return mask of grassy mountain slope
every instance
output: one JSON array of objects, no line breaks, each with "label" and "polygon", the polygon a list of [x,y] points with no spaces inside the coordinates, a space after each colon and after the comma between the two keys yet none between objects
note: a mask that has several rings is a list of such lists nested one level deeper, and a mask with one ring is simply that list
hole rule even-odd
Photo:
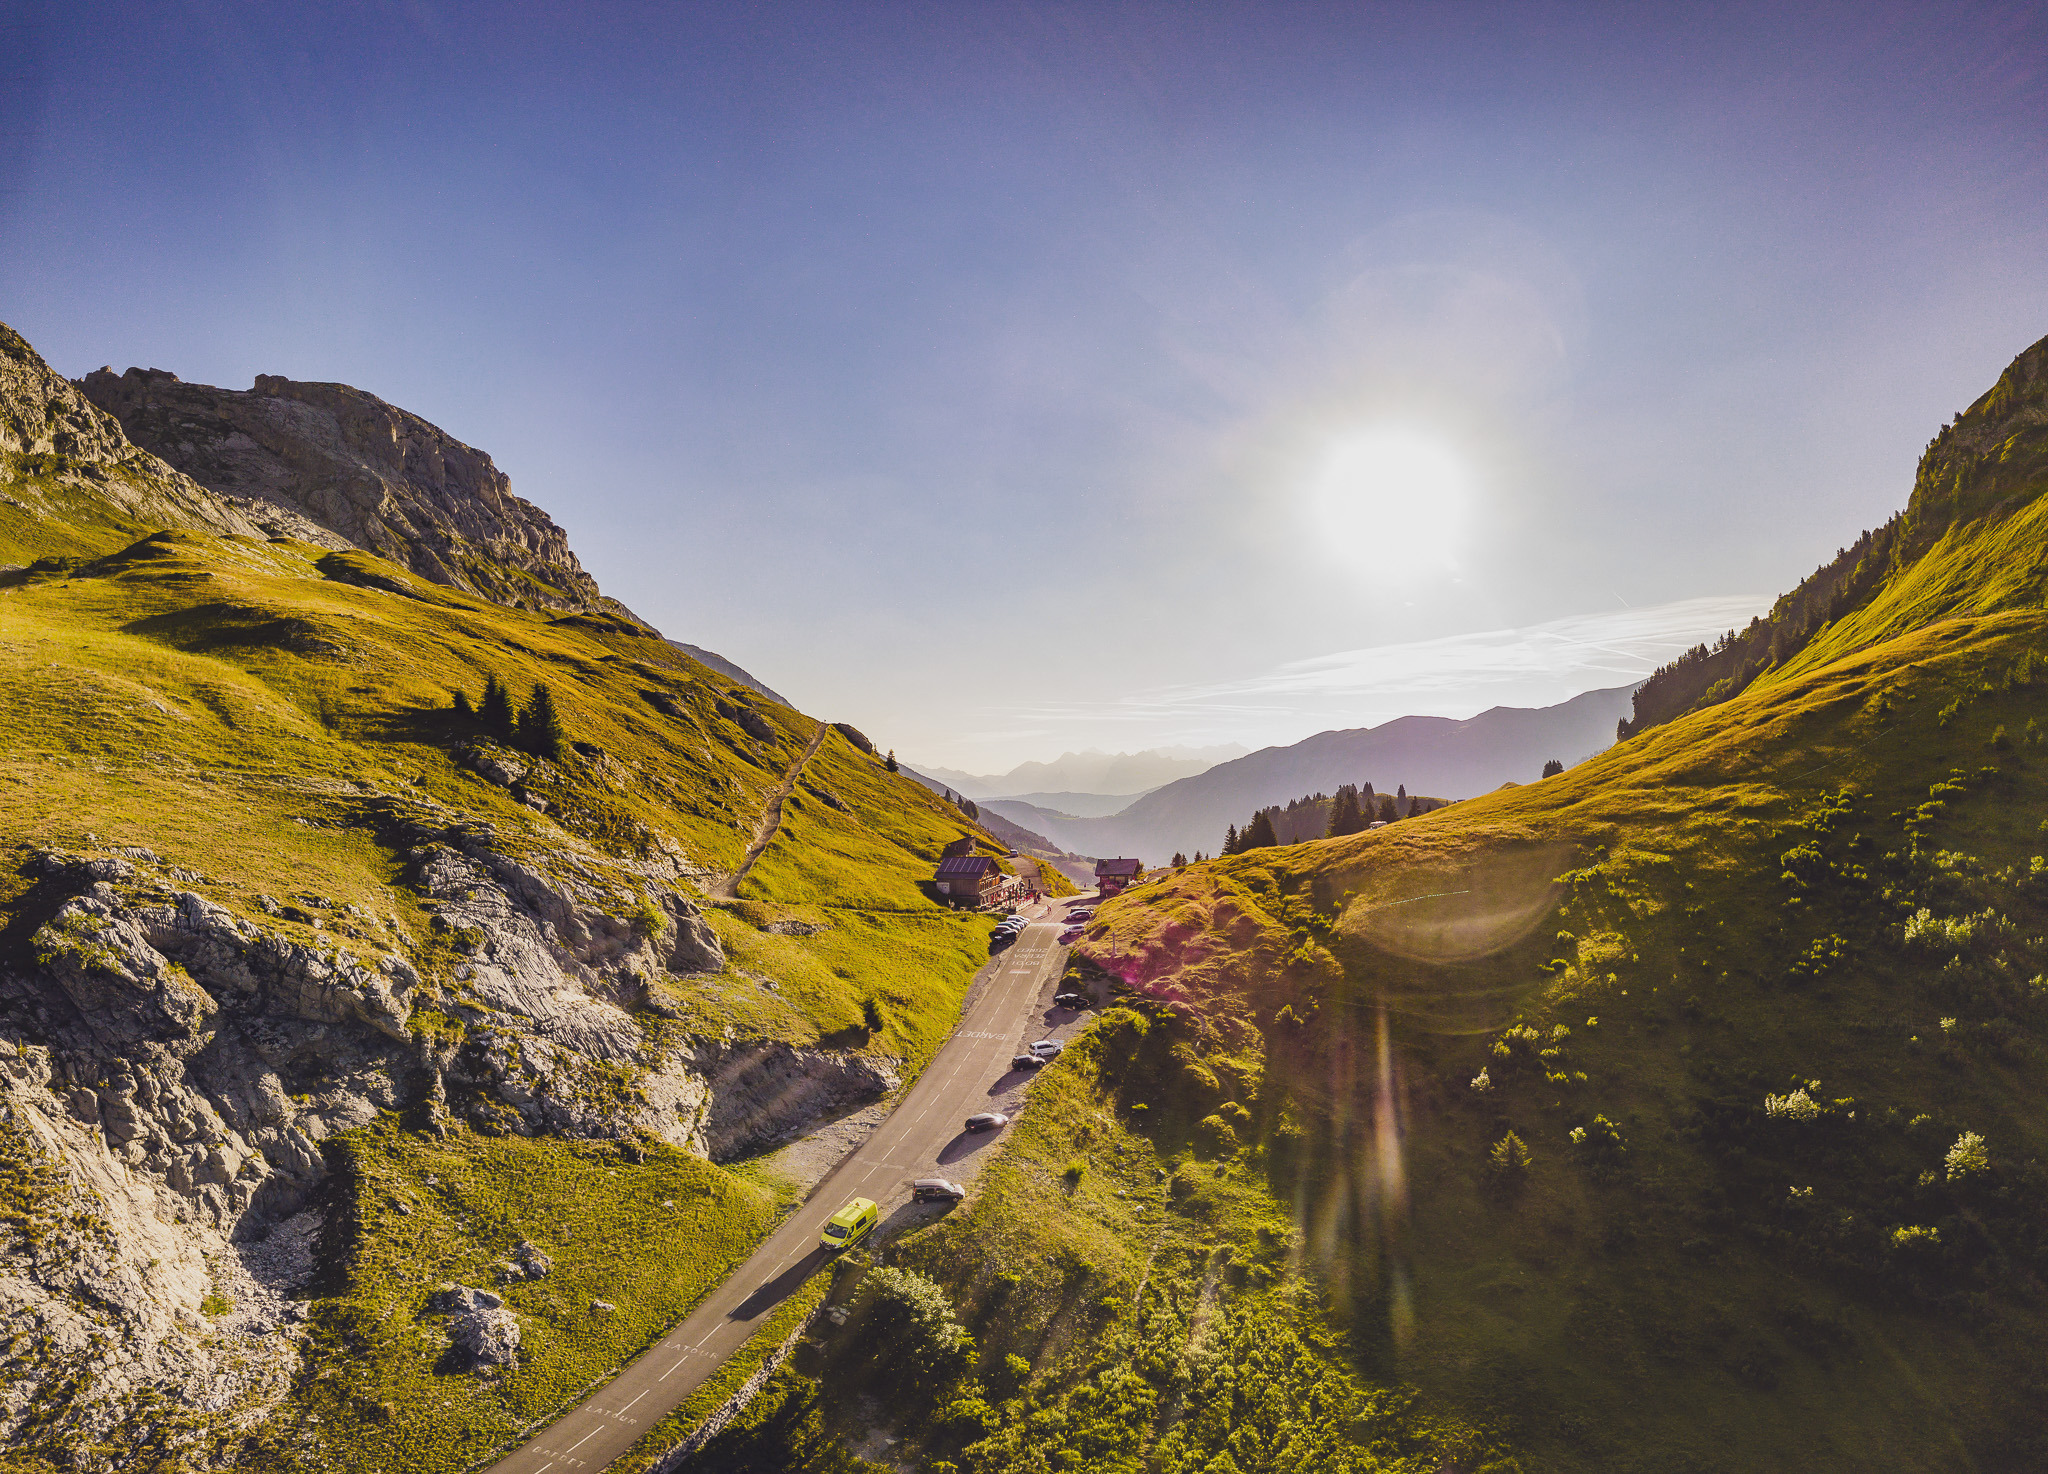
[{"label": "grassy mountain slope", "polygon": [[[954,1378],[897,1430],[967,1474],[1072,1468],[1237,1469],[2018,1471],[2048,1466],[2048,1086],[2048,616],[2034,572],[2048,552],[2048,456],[2011,417],[2034,413],[2017,393],[1982,400],[1949,439],[2002,447],[1994,492],[1932,504],[1917,491],[1897,560],[1740,691],[1669,719],[1565,773],[1352,837],[1256,851],[1155,879],[1100,907],[1081,949],[1120,994],[1081,1046],[1048,1071],[979,1199],[893,1253],[936,1283],[971,1344],[947,1361],[892,1315],[888,1288],[848,1293],[849,1329],[824,1333],[701,1467],[843,1469],[870,1421],[836,1379],[878,1378],[908,1399],[938,1365]],[[2038,384],[2038,347],[2003,382]]]},{"label": "grassy mountain slope", "polygon": [[[320,975],[359,956],[416,981],[373,1029],[284,1017],[268,982],[252,997],[218,992],[205,952],[167,969],[171,995],[197,1000],[202,1032],[135,1045],[134,1070],[191,1113],[164,1150],[250,1128],[208,1083],[255,1048],[282,1115],[302,1122],[313,1218],[305,1343],[283,1393],[93,1388],[92,1355],[131,1360],[121,1321],[80,1302],[99,1350],[79,1353],[43,1303],[2,1291],[10,1454],[20,1467],[463,1469],[617,1365],[683,1311],[773,1222],[786,1186],[685,1149],[691,1110],[739,1141],[746,1122],[719,1124],[718,1072],[874,1061],[868,1076],[915,1071],[943,1038],[986,947],[988,923],[941,907],[921,889],[943,845],[966,834],[986,853],[1002,846],[845,736],[710,669],[644,628],[606,615],[511,610],[335,543],[279,537],[130,445],[15,340],[29,402],[55,404],[98,439],[15,436],[0,465],[0,793],[0,1127],[0,1260],[9,1275],[57,1274],[51,1251],[99,1253],[206,1356],[289,1343],[289,1316],[247,1325],[222,1201],[112,1133],[125,1063],[77,1044],[97,1022],[49,982],[59,952],[114,970],[113,954],[50,929],[56,874],[96,865],[95,904],[126,916],[173,897]],[[452,842],[488,863],[584,996],[535,1003],[573,1020],[566,1034],[536,1034],[478,981],[497,940],[458,919],[464,896],[422,878]],[[442,1279],[483,1287],[523,1240],[555,1260],[550,1277],[503,1290],[524,1334],[518,1367],[487,1377],[454,1371],[429,1295]],[[450,705],[493,675],[522,699],[540,681],[552,688],[570,743],[553,762],[509,750]],[[187,1236],[175,1280],[107,1204],[116,1185]],[[729,902],[712,899],[743,859],[792,769],[780,822]],[[463,1074],[466,1059],[545,1099],[523,1115]],[[691,966],[659,959],[698,908],[710,937]],[[611,1050],[577,1054],[573,1019],[603,1016]],[[50,1203],[84,1205],[54,1241]],[[266,1242],[252,1208],[242,1238]],[[675,1092],[700,1077],[713,1096]]]}]

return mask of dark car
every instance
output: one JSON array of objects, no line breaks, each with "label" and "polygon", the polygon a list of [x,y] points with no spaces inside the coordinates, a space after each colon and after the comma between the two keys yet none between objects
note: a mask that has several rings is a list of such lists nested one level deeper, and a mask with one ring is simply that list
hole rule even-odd
[{"label": "dark car", "polygon": [[1087,995],[1075,992],[1064,992],[1056,995],[1053,1001],[1056,1007],[1080,1010],[1084,1010],[1090,1007],[1091,1001]]},{"label": "dark car", "polygon": [[1022,1053],[1013,1057],[1011,1064],[1012,1070],[1038,1069],[1042,1067],[1047,1061],[1034,1054],[1028,1053]]},{"label": "dark car", "polygon": [[966,1196],[966,1188],[960,1183],[935,1177],[915,1180],[912,1186],[914,1200],[923,1201],[931,1200],[960,1201]]},{"label": "dark car", "polygon": [[965,1122],[965,1129],[970,1132],[998,1130],[1008,1124],[1009,1118],[1006,1114],[999,1112],[984,1112],[968,1117]]}]

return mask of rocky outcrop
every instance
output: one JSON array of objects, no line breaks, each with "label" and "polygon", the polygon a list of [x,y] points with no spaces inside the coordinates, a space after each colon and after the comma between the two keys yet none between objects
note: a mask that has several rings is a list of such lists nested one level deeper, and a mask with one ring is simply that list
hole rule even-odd
[{"label": "rocky outcrop", "polygon": [[54,371],[18,333],[0,323],[0,489],[0,499],[40,516],[77,527],[80,495],[99,516],[109,511],[151,528],[177,528],[256,537],[291,537],[339,550],[348,541],[308,518],[270,502],[254,502],[212,491],[131,442],[114,416],[94,405],[72,383]]},{"label": "rocky outcrop", "polygon": [[702,1146],[713,1161],[724,1161],[758,1152],[792,1138],[823,1120],[837,1117],[879,1099],[902,1082],[887,1062],[863,1053],[800,1049],[786,1043],[756,1041],[737,1045],[708,1045],[697,1052],[694,1062],[709,1083],[710,1103],[701,1127]]},{"label": "rocky outcrop", "polygon": [[187,383],[164,370],[101,368],[79,382],[85,398],[117,419],[128,437],[211,490],[288,509],[427,579],[514,607],[630,614],[603,596],[569,547],[567,535],[544,511],[512,493],[509,480],[487,455],[372,394],[343,384],[303,382],[260,374],[248,392]]},{"label": "rocky outcrop", "polygon": [[520,1337],[519,1323],[497,1294],[452,1284],[441,1287],[429,1302],[429,1310],[446,1316],[455,1370],[491,1369],[516,1366]]}]

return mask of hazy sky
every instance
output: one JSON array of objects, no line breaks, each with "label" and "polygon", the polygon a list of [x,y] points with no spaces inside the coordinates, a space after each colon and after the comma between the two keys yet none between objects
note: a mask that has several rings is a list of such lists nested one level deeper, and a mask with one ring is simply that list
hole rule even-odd
[{"label": "hazy sky", "polygon": [[878,5],[0,4],[0,312],[65,373],[140,364],[239,389],[261,371],[363,386],[484,449],[561,524],[603,587],[674,636],[723,651],[816,715],[852,721],[907,756],[982,772],[1088,745],[1281,741],[1419,710],[1454,715],[1622,683],[1685,643],[1745,616],[1904,503],[1920,446],[2048,327],[2048,23],[2041,5]]}]

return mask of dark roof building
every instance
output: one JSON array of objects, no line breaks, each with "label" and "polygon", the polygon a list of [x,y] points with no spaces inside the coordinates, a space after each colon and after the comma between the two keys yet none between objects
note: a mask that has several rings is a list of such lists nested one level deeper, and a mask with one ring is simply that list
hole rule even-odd
[{"label": "dark roof building", "polygon": [[1097,860],[1094,871],[1099,894],[1106,896],[1118,893],[1137,880],[1143,868],[1141,860],[1134,858],[1112,858]]},{"label": "dark roof building", "polygon": [[970,899],[978,905],[992,899],[1001,886],[1003,877],[994,859],[984,855],[968,855],[945,858],[940,861],[934,876],[935,885],[941,895],[954,899]]}]

